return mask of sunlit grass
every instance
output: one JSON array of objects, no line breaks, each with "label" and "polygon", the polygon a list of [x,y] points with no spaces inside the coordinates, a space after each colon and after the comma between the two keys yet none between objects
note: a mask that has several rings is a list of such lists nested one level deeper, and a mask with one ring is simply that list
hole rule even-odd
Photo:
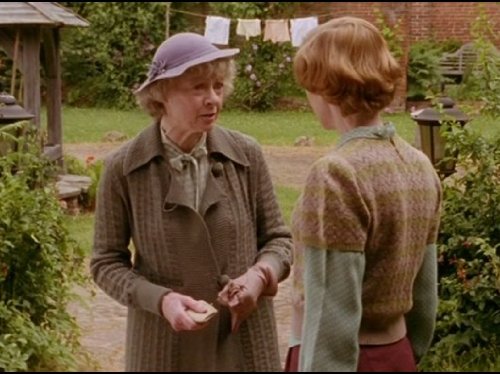
[{"label": "sunlit grass", "polygon": [[85,253],[90,254],[91,252],[93,239],[94,217],[94,213],[87,213],[73,216],[69,215],[65,215],[65,221],[70,237],[77,242],[80,247],[84,249]]},{"label": "sunlit grass", "polygon": [[[298,137],[303,136],[314,138],[314,144],[320,146],[334,145],[339,135],[334,131],[325,131],[321,126],[312,112],[308,111],[298,111],[245,112],[234,110],[222,112],[219,122],[222,126],[242,132],[251,136],[263,145],[292,146]],[[131,139],[152,122],[151,118],[139,109],[133,110],[122,110],[95,108],[81,108],[63,107],[63,138],[65,143],[86,143],[101,142],[106,134],[112,131],[121,132]],[[409,113],[403,112],[394,114],[385,114],[382,119],[387,122],[392,122],[396,127],[398,134],[413,144],[418,126],[411,118]],[[496,118],[481,116],[473,118],[467,126],[487,137],[491,137],[500,133],[500,125]]]},{"label": "sunlit grass", "polygon": [[284,217],[286,224],[289,225],[292,211],[298,198],[300,193],[300,189],[284,186],[276,186],[276,192],[279,205]]}]

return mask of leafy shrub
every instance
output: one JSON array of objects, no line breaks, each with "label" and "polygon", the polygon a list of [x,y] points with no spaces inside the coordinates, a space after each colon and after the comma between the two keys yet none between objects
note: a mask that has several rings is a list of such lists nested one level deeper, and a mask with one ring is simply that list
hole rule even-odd
[{"label": "leafy shrub", "polygon": [[390,50],[393,55],[396,59],[400,59],[403,55],[403,46],[404,34],[401,30],[402,26],[402,18],[391,24],[380,7],[375,7],[373,11],[375,16],[375,24],[382,34],[387,43]]},{"label": "leafy shrub", "polygon": [[[278,100],[283,96],[300,94],[302,91],[295,82],[292,71],[292,59],[295,51],[290,42],[280,43],[274,43],[270,41],[263,41],[262,34],[247,41],[242,37],[238,36],[236,40],[236,46],[240,48],[240,53],[235,60],[238,68],[234,91],[228,102],[228,106],[249,110],[266,110],[274,107]],[[229,2],[227,3],[210,3],[215,13],[234,18],[288,18],[292,16],[297,3],[284,2],[264,3],[255,2],[243,3]],[[231,35],[235,35],[234,29]]]},{"label": "leafy shrub", "polygon": [[439,236],[439,265],[440,285],[438,319],[434,342],[430,352],[422,363],[422,369],[430,371],[494,371],[499,369],[500,337],[500,219],[500,138],[490,141],[459,126],[450,126],[443,132],[450,155],[458,153],[457,159],[458,171],[444,182],[443,213]]},{"label": "leafy shrub", "polygon": [[480,93],[479,97],[485,104],[481,112],[495,116],[500,116],[500,54],[496,49],[494,43],[498,41],[498,37],[494,30],[492,23],[482,5],[479,9],[479,14],[472,26],[472,34],[474,38],[475,46],[478,53],[478,57],[476,63],[473,68],[472,73],[469,79],[475,82]]},{"label": "leafy shrub", "polygon": [[481,110],[481,114],[488,114],[492,116],[500,116],[500,54],[495,47],[498,43],[498,36],[494,31],[493,25],[482,4],[478,4],[479,13],[471,27],[471,33],[474,39],[474,47],[477,53],[477,58],[476,62],[464,77],[464,83],[457,89],[455,93],[460,99],[479,100],[483,103]]},{"label": "leafy shrub", "polygon": [[435,43],[429,40],[422,40],[411,45],[409,52],[408,71],[407,75],[408,87],[407,97],[419,100],[437,94],[440,89],[440,84],[443,78],[439,69],[439,61],[443,50]]},{"label": "leafy shrub", "polygon": [[104,168],[104,160],[96,160],[94,156],[88,156],[84,163],[74,156],[69,155],[65,155],[65,166],[67,174],[71,174],[83,176],[87,176],[91,178],[91,183],[86,193],[79,196],[79,204],[84,208],[91,211],[94,211],[96,201],[98,184]]},{"label": "leafy shrub", "polygon": [[240,54],[237,60],[238,66],[238,73],[235,83],[235,88],[228,105],[248,110],[266,110],[272,108],[280,97],[284,96],[285,92],[289,92],[293,84],[292,61],[293,51],[290,45],[282,44],[278,44],[268,41],[265,42],[260,39],[251,43],[247,42],[240,47]]},{"label": "leafy shrub", "polygon": [[28,136],[32,141],[19,147],[24,152],[12,152],[0,158],[0,365],[0,371],[60,371],[77,370],[78,361],[86,358],[80,353],[79,330],[74,318],[65,310],[72,295],[73,284],[84,284],[85,279],[81,267],[84,256],[83,252],[69,237],[63,222],[63,215],[53,187],[49,183],[53,170],[47,161],[40,156],[40,150],[33,149],[34,137]]},{"label": "leafy shrub", "polygon": [[73,2],[62,3],[67,6],[90,22],[91,27],[65,30],[62,46],[63,79],[65,84],[66,102],[73,105],[102,106],[120,108],[130,108],[136,104],[132,91],[146,76],[151,59],[156,48],[163,40],[165,35],[165,4],[156,2],[149,3],[127,2]]},{"label": "leafy shrub", "polygon": [[[154,50],[165,38],[165,3],[119,3],[115,2],[105,3],[66,2],[62,5],[67,6],[90,22],[90,27],[65,31],[62,48],[63,78],[65,86],[65,100],[68,104],[82,106],[101,106],[127,109],[134,106],[135,102],[132,92],[145,78]],[[237,61],[240,67],[235,84],[235,93],[229,104],[241,108],[264,110],[274,105],[277,99],[286,94],[300,92],[293,79],[290,65],[292,50],[290,43],[280,45],[262,41],[262,37],[258,37],[251,43],[240,39],[242,52]],[[215,13],[232,17],[260,17],[267,18],[275,16],[290,17],[297,3],[241,3],[233,2],[223,3],[213,2],[208,3]],[[172,33],[186,31],[203,32],[200,26],[183,18],[180,13],[173,12],[170,18],[170,29]],[[181,10],[185,5],[172,3],[174,9]],[[200,3],[188,3],[192,6],[203,7]],[[252,73],[245,70],[246,66],[252,66]],[[232,35],[236,35],[233,28]]]}]

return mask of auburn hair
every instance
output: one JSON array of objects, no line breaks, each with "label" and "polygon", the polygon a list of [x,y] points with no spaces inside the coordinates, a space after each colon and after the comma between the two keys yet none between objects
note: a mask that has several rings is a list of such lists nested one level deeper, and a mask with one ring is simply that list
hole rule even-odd
[{"label": "auburn hair", "polygon": [[326,101],[339,106],[343,116],[359,113],[376,113],[390,104],[394,97],[395,92],[402,75],[402,71],[396,59],[392,56],[385,40],[377,28],[368,21],[354,17],[341,17],[327,22],[319,26],[310,33],[296,54],[294,61],[294,72],[297,82],[306,90],[322,96]]}]

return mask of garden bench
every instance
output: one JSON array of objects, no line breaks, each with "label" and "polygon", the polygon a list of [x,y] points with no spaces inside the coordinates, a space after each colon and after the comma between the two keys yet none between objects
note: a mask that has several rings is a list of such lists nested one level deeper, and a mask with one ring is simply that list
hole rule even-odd
[{"label": "garden bench", "polygon": [[[461,46],[457,51],[450,53],[444,53],[440,60],[439,64],[441,73],[445,78],[449,78],[456,83],[461,83],[466,72],[472,68],[477,58],[477,52],[472,41]],[[500,52],[494,47],[493,53],[498,57],[496,61],[497,66],[500,70]]]},{"label": "garden bench", "polygon": [[463,45],[456,51],[451,53],[444,53],[440,60],[439,64],[441,73],[444,77],[451,78],[454,82],[459,83],[463,80],[463,77],[466,71],[473,65],[477,58],[477,54],[474,48],[474,43],[470,42]]}]

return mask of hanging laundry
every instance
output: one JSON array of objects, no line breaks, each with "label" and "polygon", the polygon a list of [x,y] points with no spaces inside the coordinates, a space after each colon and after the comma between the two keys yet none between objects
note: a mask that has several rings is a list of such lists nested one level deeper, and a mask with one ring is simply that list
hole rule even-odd
[{"label": "hanging laundry", "polygon": [[290,36],[288,24],[288,20],[265,20],[264,41],[269,40],[273,42],[283,42],[290,41]]},{"label": "hanging laundry", "polygon": [[237,27],[236,30],[236,34],[238,35],[245,36],[246,40],[249,40],[250,37],[261,35],[261,23],[260,19],[238,19]]},{"label": "hanging laundry", "polygon": [[318,26],[318,18],[313,16],[314,17],[298,18],[290,20],[291,28],[291,36],[292,46],[299,47],[302,43],[306,35],[312,30]]},{"label": "hanging laundry", "polygon": [[205,35],[213,44],[226,45],[228,44],[229,37],[230,19],[222,17],[216,16],[207,16],[205,21],[206,25],[205,31]]}]

